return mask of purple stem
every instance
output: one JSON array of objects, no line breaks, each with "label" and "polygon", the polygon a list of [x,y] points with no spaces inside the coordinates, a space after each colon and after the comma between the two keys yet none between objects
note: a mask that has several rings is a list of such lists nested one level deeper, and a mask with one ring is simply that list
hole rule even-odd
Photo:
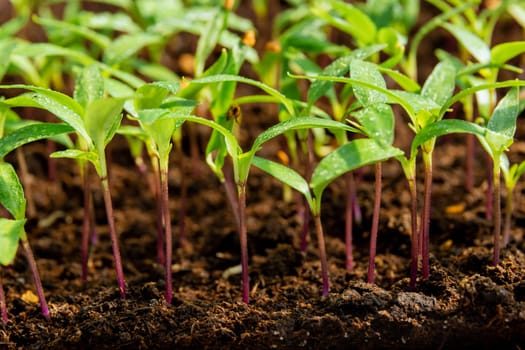
[{"label": "purple stem", "polygon": [[315,226],[316,228],[317,237],[319,248],[319,252],[321,264],[323,287],[322,296],[324,297],[328,296],[329,290],[329,286],[328,273],[326,252],[324,236],[321,220],[320,214],[318,213],[314,215]]},{"label": "purple stem", "polygon": [[500,194],[501,186],[499,162],[495,162],[493,171],[494,177],[493,176],[494,190],[494,248],[493,265],[496,266],[499,264],[500,256],[501,224],[501,198]]},{"label": "purple stem", "polygon": [[6,301],[5,295],[3,287],[2,278],[0,274],[0,311],[3,325],[7,324],[8,320]]},{"label": "purple stem", "polygon": [[408,184],[410,193],[411,201],[411,229],[412,233],[411,252],[411,260],[410,287],[409,285],[410,290],[414,290],[415,288],[417,276],[419,259],[420,253],[419,238],[419,234],[417,226],[417,197],[416,180],[413,176],[412,178],[408,179]]},{"label": "purple stem", "polygon": [[236,189],[235,190],[235,185],[228,167],[224,167],[224,177],[223,186],[224,186],[228,202],[232,211],[234,215],[235,222],[240,234],[240,223],[239,210],[238,193]]},{"label": "purple stem", "polygon": [[373,284],[374,282],[375,260],[377,244],[377,240],[379,219],[379,214],[381,202],[382,182],[382,167],[381,163],[375,163],[375,193],[372,223],[370,242],[369,264],[368,269],[368,283]]},{"label": "purple stem", "polygon": [[487,175],[487,181],[486,204],[486,220],[493,220],[493,213],[495,204],[492,202],[494,201],[493,196],[495,194],[494,183],[494,178],[493,161],[491,157],[487,153],[487,164],[488,162],[487,170],[488,168]]},{"label": "purple stem", "polygon": [[107,176],[101,178],[104,199],[107,218],[109,228],[112,247],[115,263],[116,274],[121,296],[124,299],[126,295],[126,290],[124,277],[120,252],[117,235],[115,227],[114,219],[114,215],[112,201],[109,186],[109,184]]},{"label": "purple stem", "polygon": [[[310,209],[305,199],[301,197],[300,202],[302,213],[302,225],[301,244],[300,248],[302,252],[306,252],[307,247],[309,230],[310,220]],[[308,129],[306,139],[306,155],[304,163],[304,175],[305,179],[309,182],[311,177],[311,165],[313,162],[314,155],[313,146],[313,138],[311,133]]]},{"label": "purple stem", "polygon": [[84,212],[82,230],[81,247],[82,281],[85,282],[87,281],[88,271],[89,243],[91,223],[90,224],[91,216],[90,210],[91,208],[91,202],[90,187],[88,169],[87,162],[84,162],[81,164],[82,170],[81,172],[83,181],[83,193],[84,197],[83,200]]},{"label": "purple stem", "polygon": [[242,301],[247,304],[249,303],[249,292],[250,288],[249,285],[248,262],[247,232],[246,221],[245,223],[246,207],[246,182],[242,183],[239,183],[237,187],[238,189],[238,203],[239,233],[241,253],[242,284]]},{"label": "purple stem", "polygon": [[429,279],[429,230],[431,206],[431,201],[432,179],[433,174],[432,163],[432,151],[430,153],[423,151],[423,156],[425,171],[423,206],[421,216],[420,238],[422,241],[421,248],[422,246],[422,275],[423,279]]},{"label": "purple stem", "polygon": [[513,206],[513,189],[511,188],[507,188],[507,195],[505,203],[505,209],[504,230],[504,235],[503,247],[505,247],[509,244],[510,240],[511,222]]},{"label": "purple stem", "polygon": [[42,312],[43,316],[47,319],[51,318],[50,317],[49,309],[46,301],[42,285],[37,266],[32,250],[29,243],[27,239],[21,240],[22,246],[25,252],[33,278],[37,294],[39,299]]},{"label": "purple stem", "polygon": [[171,304],[172,296],[172,272],[171,268],[172,262],[172,253],[173,249],[172,238],[172,233],[169,206],[168,179],[168,169],[161,169],[161,190],[162,203],[165,231],[165,263],[166,285],[166,292],[165,297],[168,304]]},{"label": "purple stem", "polygon": [[303,197],[298,200],[299,204],[299,209],[297,210],[301,213],[302,223],[302,228],[300,248],[301,252],[306,252],[308,244],[308,238],[310,223],[310,210],[307,203],[305,198]]},{"label": "purple stem", "polygon": [[352,172],[348,172],[345,176],[346,183],[347,187],[346,199],[345,216],[345,240],[346,262],[346,266],[348,270],[352,271],[354,267],[353,248],[352,246],[353,242],[353,207],[355,196],[355,185],[354,176]]},{"label": "purple stem", "polygon": [[164,214],[161,195],[161,177],[160,172],[156,166],[153,173],[154,181],[154,192],[156,203],[156,208],[157,218],[156,222],[157,234],[157,257],[159,264],[164,265],[166,260],[165,258],[164,245],[164,227],[165,225]]}]

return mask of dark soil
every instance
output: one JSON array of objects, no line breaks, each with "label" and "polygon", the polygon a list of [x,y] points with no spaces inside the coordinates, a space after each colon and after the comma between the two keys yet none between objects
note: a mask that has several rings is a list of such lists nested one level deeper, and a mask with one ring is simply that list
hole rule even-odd
[{"label": "dark soil", "polygon": [[[97,179],[93,176],[93,190],[97,221],[96,240],[91,249],[88,282],[81,282],[80,239],[83,215],[81,185],[75,162],[68,160],[58,160],[58,180],[46,181],[47,161],[44,143],[30,145],[23,148],[31,175],[25,190],[34,199],[37,211],[26,227],[39,267],[52,317],[46,321],[41,314],[25,257],[21,251],[12,267],[1,270],[9,310],[9,323],[0,327],[0,349],[382,349],[525,349],[525,244],[523,240],[525,217],[524,187],[521,182],[517,187],[511,243],[502,253],[500,266],[492,266],[492,225],[485,217],[486,163],[481,148],[476,159],[476,188],[471,194],[464,190],[464,164],[465,148],[460,138],[443,138],[436,147],[431,228],[431,274],[429,280],[419,280],[414,291],[409,291],[410,249],[409,196],[401,169],[395,161],[385,164],[375,285],[367,284],[368,244],[373,197],[373,169],[363,169],[358,195],[363,215],[363,222],[355,225],[354,243],[356,266],[354,272],[345,269],[344,232],[345,185],[342,180],[336,182],[325,192],[322,217],[325,229],[330,278],[330,295],[321,298],[321,274],[316,241],[313,234],[306,254],[299,251],[300,222],[295,202],[283,202],[281,187],[278,182],[254,170],[250,175],[247,207],[250,257],[251,302],[242,304],[240,275],[228,270],[240,263],[238,235],[223,188],[201,160],[185,159],[185,171],[174,159],[170,173],[172,223],[177,241],[181,221],[177,213],[185,206],[187,239],[184,246],[177,245],[173,263],[174,299],[170,306],[164,302],[164,272],[156,257],[155,202],[144,176],[137,172],[122,139],[118,138],[111,145],[111,184],[128,293],[126,299],[121,299],[115,276],[103,201]],[[256,115],[243,117],[243,137],[248,141],[273,122],[260,118],[260,110]],[[510,158],[522,161],[525,151],[525,142],[515,142]],[[189,198],[181,202],[181,172],[186,176]],[[277,149],[276,142],[261,152],[271,158]],[[522,125],[516,138],[524,140]],[[8,160],[19,166],[13,154]]]},{"label": "dark soil", "polygon": [[[359,199],[364,215],[363,223],[356,226],[355,248],[356,268],[350,272],[345,269],[343,234],[344,184],[338,181],[329,188],[324,199],[323,217],[327,238],[331,292],[327,298],[321,298],[321,277],[316,242],[312,241],[305,255],[297,249],[300,230],[295,204],[282,202],[280,184],[254,171],[249,180],[248,206],[251,294],[250,305],[241,303],[240,274],[223,275],[227,269],[239,263],[239,242],[222,187],[201,162],[186,174],[191,180],[186,207],[187,245],[176,250],[173,267],[174,281],[174,300],[170,306],[164,302],[164,273],[156,258],[155,205],[145,179],[137,173],[122,141],[117,140],[112,149],[111,180],[125,273],[129,290],[126,300],[119,298],[101,195],[94,189],[97,223],[97,242],[92,246],[89,281],[83,285],[80,278],[80,239],[82,216],[80,183],[73,161],[59,160],[59,178],[55,183],[45,180],[45,156],[41,145],[35,144],[23,149],[32,172],[30,192],[34,198],[38,215],[28,223],[27,229],[39,266],[51,311],[51,320],[45,321],[33,296],[34,289],[24,255],[20,254],[12,267],[3,270],[10,320],[0,331],[0,348],[60,349],[209,348],[215,349],[316,348],[350,349],[400,348],[411,349],[434,348],[520,349],[525,345],[525,260],[522,236],[525,219],[523,199],[514,211],[513,242],[503,251],[501,266],[491,266],[492,248],[491,225],[484,217],[484,173],[478,175],[478,188],[467,194],[463,188],[463,146],[450,139],[437,146],[431,229],[431,275],[429,280],[419,281],[415,291],[408,291],[410,255],[408,196],[399,165],[393,162],[385,164],[383,197],[377,261],[376,285],[366,284],[369,232],[373,190],[371,169],[364,170],[359,189]],[[175,232],[180,225],[176,213],[180,205],[180,162],[174,162],[170,180]],[[523,144],[517,143],[516,156]]]}]

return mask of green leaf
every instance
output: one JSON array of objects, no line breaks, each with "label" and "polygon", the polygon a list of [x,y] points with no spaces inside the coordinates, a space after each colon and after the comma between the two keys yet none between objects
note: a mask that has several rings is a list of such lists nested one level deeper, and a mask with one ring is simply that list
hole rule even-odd
[{"label": "green leaf", "polygon": [[120,36],[109,45],[104,52],[103,61],[109,65],[115,65],[133,56],[144,47],[161,42],[162,38],[159,36],[147,33],[134,33]]},{"label": "green leaf", "polygon": [[295,114],[293,104],[287,97],[277,90],[265,84],[255,80],[239,76],[226,74],[218,74],[200,78],[190,81],[191,84],[207,84],[223,82],[228,81],[236,81],[241,83],[245,83],[259,88],[267,93],[272,96],[278,99],[286,108],[291,115]]},{"label": "green leaf", "polygon": [[309,186],[306,180],[294,170],[286,166],[279,163],[255,156],[252,161],[252,164],[258,168],[271,175],[280,181],[295,189],[301,193],[306,199],[311,208],[313,204]]},{"label": "green leaf", "polygon": [[212,18],[202,30],[197,46],[195,57],[195,76],[200,76],[204,70],[206,60],[219,41],[220,36],[225,27],[226,21],[226,11],[221,8],[214,10]]},{"label": "green leaf", "polygon": [[75,85],[74,98],[84,109],[92,102],[103,97],[104,93],[104,81],[100,69],[95,65],[90,65],[81,71],[78,77]]},{"label": "green leaf", "polygon": [[356,131],[355,129],[347,125],[337,121],[329,119],[325,119],[314,117],[296,117],[279,123],[267,129],[257,136],[252,146],[252,150],[256,152],[262,145],[264,143],[273,138],[291,130],[315,128],[328,128],[352,131]]},{"label": "green leaf", "polygon": [[500,101],[496,107],[487,125],[487,129],[501,134],[512,140],[516,129],[516,122],[519,112],[519,87],[512,87]]},{"label": "green leaf", "polygon": [[26,221],[25,219],[17,220],[12,220],[4,218],[0,218],[0,264],[6,266],[12,263],[16,255],[18,248],[19,240],[24,237],[25,233],[24,226]]},{"label": "green leaf", "polygon": [[167,97],[170,91],[165,88],[157,85],[153,83],[151,84],[146,84],[138,88],[135,93],[134,98],[134,105],[135,109],[139,111],[145,109],[158,108],[166,97]]},{"label": "green leaf", "polygon": [[77,25],[65,22],[66,21],[57,20],[47,17],[43,17],[33,16],[32,18],[35,23],[40,24],[47,28],[55,28],[60,30],[63,32],[69,32],[74,33],[82,37],[87,39],[103,49],[110,44],[111,40],[109,37],[100,34],[95,31],[90,29],[85,26],[81,25]]},{"label": "green leaf", "polygon": [[[328,76],[343,76],[347,74],[350,64],[353,59],[364,59],[380,51],[385,45],[374,45],[358,49],[348,55],[340,57],[327,66],[321,73],[321,75]],[[334,85],[334,82],[323,80],[314,80],[314,81],[308,90],[308,95],[307,100],[309,105],[311,105],[321,97],[326,94],[329,89]]]},{"label": "green leaf", "polygon": [[447,30],[456,37],[456,38],[467,51],[481,63],[486,63],[490,62],[491,56],[490,48],[488,46],[481,38],[473,33],[467,29],[461,26],[449,23],[442,23],[441,26]]},{"label": "green leaf", "polygon": [[77,149],[68,149],[70,150],[59,151],[55,152],[50,155],[51,158],[67,158],[83,160],[91,162],[97,169],[99,166],[99,158],[96,152],[90,151],[84,151]]},{"label": "green leaf", "polygon": [[341,16],[334,15],[333,12],[320,6],[314,7],[312,11],[316,15],[342,31],[347,33],[356,39],[361,46],[374,42],[377,30],[376,26],[368,16],[354,5],[337,0],[328,0],[327,3]]},{"label": "green leaf", "polygon": [[[386,90],[386,82],[375,64],[359,60],[353,60],[350,65],[350,74],[352,79],[362,81]],[[368,106],[377,103],[383,103],[387,102],[387,97],[376,89],[370,89],[364,86],[354,85],[353,88],[355,96],[360,103],[364,106]]]},{"label": "green leaf", "polygon": [[496,45],[491,49],[491,54],[492,62],[496,64],[500,64],[504,63],[513,58],[525,52],[525,41],[515,41],[511,42],[507,42]]},{"label": "green leaf", "polygon": [[70,126],[65,124],[43,123],[35,123],[20,128],[11,132],[2,138],[0,138],[0,158],[5,157],[8,153],[25,144],[42,139],[44,139],[61,134],[73,132],[75,130]]},{"label": "green leaf", "polygon": [[25,219],[26,201],[23,189],[18,177],[14,169],[11,164],[4,162],[0,162],[0,204],[17,220]]},{"label": "green leaf", "polygon": [[391,78],[404,90],[408,92],[418,92],[421,90],[421,86],[416,82],[405,75],[396,70],[388,69],[389,68],[377,67],[381,72],[387,74]]},{"label": "green leaf", "polygon": [[394,134],[394,114],[390,105],[382,103],[377,103],[365,107],[351,114],[358,121],[366,135],[383,146],[388,146],[392,145]]},{"label": "green leaf", "polygon": [[440,106],[444,104],[453,94],[455,87],[455,79],[456,71],[454,65],[448,61],[444,61],[437,64],[430,75],[428,77],[423,86],[421,93],[422,96],[430,99]]},{"label": "green leaf", "polygon": [[90,136],[95,146],[99,151],[107,145],[114,135],[122,119],[122,111],[124,100],[113,98],[105,98],[93,101],[87,107],[84,118],[86,131]]},{"label": "green leaf", "polygon": [[440,136],[456,133],[466,133],[473,134],[480,137],[484,137],[486,133],[486,129],[474,123],[459,119],[444,119],[428,125],[419,131],[413,139],[411,147],[411,157],[416,156],[418,147],[419,147],[429,140],[434,139]]},{"label": "green leaf", "polygon": [[317,200],[316,205],[316,212],[320,213],[320,207],[321,197],[324,190],[331,182],[344,173],[351,171],[364,166],[381,162],[393,157],[401,156],[403,153],[400,149],[393,147],[382,147],[371,139],[357,139],[341,146],[323,158],[313,172],[310,186]]},{"label": "green leaf", "polygon": [[32,91],[32,93],[23,94],[4,101],[4,102],[12,107],[34,107],[44,109],[48,111],[75,129],[75,131],[84,137],[87,143],[91,143],[91,139],[84,127],[82,116],[84,112],[80,104],[70,97],[62,93],[47,89],[34,86],[19,84],[11,85],[0,85],[1,89],[14,88],[18,88]]},{"label": "green leaf", "polygon": [[0,82],[3,78],[5,73],[10,65],[11,55],[17,44],[15,40],[5,39],[0,41]]}]

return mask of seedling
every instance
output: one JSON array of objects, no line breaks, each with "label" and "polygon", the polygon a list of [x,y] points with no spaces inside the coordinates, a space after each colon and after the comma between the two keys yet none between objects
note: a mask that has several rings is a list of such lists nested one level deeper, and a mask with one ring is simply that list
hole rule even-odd
[{"label": "seedling", "polygon": [[503,227],[503,249],[510,243],[511,221],[514,203],[514,192],[518,181],[525,172],[525,161],[510,165],[508,157],[503,153],[500,163],[506,190],[505,209],[505,215]]},{"label": "seedling", "polygon": [[[14,169],[9,163],[4,162],[0,162],[0,195],[0,204],[8,211],[12,218],[0,218],[0,264],[5,266],[11,264],[15,257],[19,243],[24,250],[31,270],[42,312],[45,318],[49,318],[50,316],[36,262],[32,252],[24,226],[26,222],[25,212],[26,210],[26,201],[24,197],[24,192]],[[2,286],[0,284],[0,310],[3,324],[7,323],[6,301]]]},{"label": "seedling", "polygon": [[[247,231],[245,219],[246,197],[246,186],[249,173],[255,154],[262,146],[266,142],[273,138],[291,130],[306,129],[315,127],[339,129],[348,127],[336,121],[312,117],[296,117],[277,124],[267,129],[256,138],[248,151],[243,152],[233,132],[215,122],[203,118],[192,116],[176,118],[179,119],[206,125],[220,133],[224,139],[224,147],[232,161],[234,182],[237,190],[239,237],[240,235],[242,279],[242,301],[248,303],[249,299],[248,253],[247,248]],[[191,81],[192,84],[208,84],[226,82],[238,82],[252,85],[261,89],[283,104],[290,113],[295,114],[293,101],[287,98],[278,91],[260,82],[239,76],[231,75],[213,75]],[[219,167],[214,168],[218,175],[222,174],[223,161]]]},{"label": "seedling", "polygon": [[134,106],[136,117],[151,142],[151,146],[154,151],[153,160],[158,163],[160,179],[160,210],[165,232],[164,238],[165,250],[164,258],[166,279],[166,292],[165,296],[168,304],[172,301],[172,274],[171,270],[172,262],[172,233],[169,206],[168,181],[169,156],[172,146],[172,139],[174,132],[183,124],[176,120],[177,117],[189,115],[194,107],[192,103],[186,103],[182,100],[165,102],[166,98],[170,92],[175,94],[179,88],[179,84],[158,83],[147,84],[137,89],[134,100]]},{"label": "seedling", "polygon": [[71,149],[53,153],[51,157],[64,157],[78,159],[91,162],[95,168],[102,184],[106,211],[110,233],[119,289],[122,297],[125,298],[125,284],[117,236],[114,223],[113,208],[110,191],[105,152],[105,148],[114,135],[121,120],[121,112],[124,101],[120,99],[104,98],[103,80],[99,69],[95,66],[90,66],[83,71],[76,87],[75,99],[61,93],[47,89],[26,85],[5,85],[0,88],[19,88],[31,91],[31,93],[18,96],[5,101],[11,106],[35,107],[47,110],[68,124],[74,129],[85,144],[86,149]]},{"label": "seedling", "polygon": [[357,139],[341,146],[322,159],[313,172],[311,181],[309,183],[295,171],[283,165],[263,158],[255,157],[253,163],[256,166],[302,193],[306,200],[312,213],[314,219],[320,256],[322,275],[322,294],[324,298],[329,294],[329,284],[327,260],[326,256],[323,229],[321,219],[321,209],[322,195],[327,186],[342,174],[364,166],[381,162],[393,157],[400,156],[402,151],[394,147],[383,147],[371,139]]}]

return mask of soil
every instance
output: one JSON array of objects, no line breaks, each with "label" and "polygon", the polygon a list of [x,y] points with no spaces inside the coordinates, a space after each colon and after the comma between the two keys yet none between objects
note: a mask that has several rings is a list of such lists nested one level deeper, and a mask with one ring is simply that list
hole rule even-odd
[{"label": "soil", "polygon": [[[299,247],[301,224],[295,201],[284,202],[280,183],[254,170],[250,173],[247,206],[250,260],[251,299],[249,304],[241,303],[241,277],[234,269],[240,263],[238,235],[223,187],[200,159],[192,158],[186,144],[184,161],[172,159],[170,182],[172,223],[177,240],[181,226],[180,209],[185,208],[186,244],[177,244],[172,266],[174,298],[170,306],[164,300],[164,272],[156,257],[155,202],[145,177],[137,172],[123,139],[117,136],[110,146],[110,179],[128,293],[122,300],[117,286],[102,195],[96,177],[92,178],[97,227],[90,254],[88,282],[81,282],[80,239],[83,215],[82,188],[75,163],[69,160],[58,160],[57,180],[47,180],[47,156],[44,142],[23,147],[30,174],[25,190],[34,198],[36,212],[26,227],[40,271],[51,313],[50,321],[41,315],[25,256],[20,252],[13,265],[1,271],[7,299],[9,323],[0,326],[0,349],[394,349],[525,349],[525,244],[523,238],[525,223],[525,188],[522,182],[517,185],[511,244],[503,250],[500,265],[492,266],[492,223],[485,218],[486,168],[484,153],[478,148],[474,191],[466,192],[464,185],[465,148],[461,138],[447,137],[437,143],[435,158],[431,228],[431,274],[428,280],[419,279],[414,291],[409,290],[410,252],[409,194],[399,164],[387,161],[383,170],[383,189],[375,284],[366,283],[368,263],[368,242],[373,200],[373,169],[364,168],[357,193],[364,219],[354,226],[355,270],[345,269],[344,230],[345,185],[343,180],[338,180],[328,188],[324,196],[322,217],[325,230],[330,279],[330,295],[321,298],[321,274],[315,235],[311,236],[307,251],[301,254]],[[265,119],[266,112],[256,106],[243,111],[242,135],[246,143],[274,121]],[[516,142],[511,149],[511,160],[524,159],[525,142]],[[262,154],[272,158],[280,144],[276,141],[263,149]],[[183,201],[180,196],[183,177],[188,185],[188,197]],[[524,140],[525,130],[522,119],[516,139]],[[7,160],[19,167],[16,156],[10,155]],[[207,132],[195,127],[196,134]]]}]

